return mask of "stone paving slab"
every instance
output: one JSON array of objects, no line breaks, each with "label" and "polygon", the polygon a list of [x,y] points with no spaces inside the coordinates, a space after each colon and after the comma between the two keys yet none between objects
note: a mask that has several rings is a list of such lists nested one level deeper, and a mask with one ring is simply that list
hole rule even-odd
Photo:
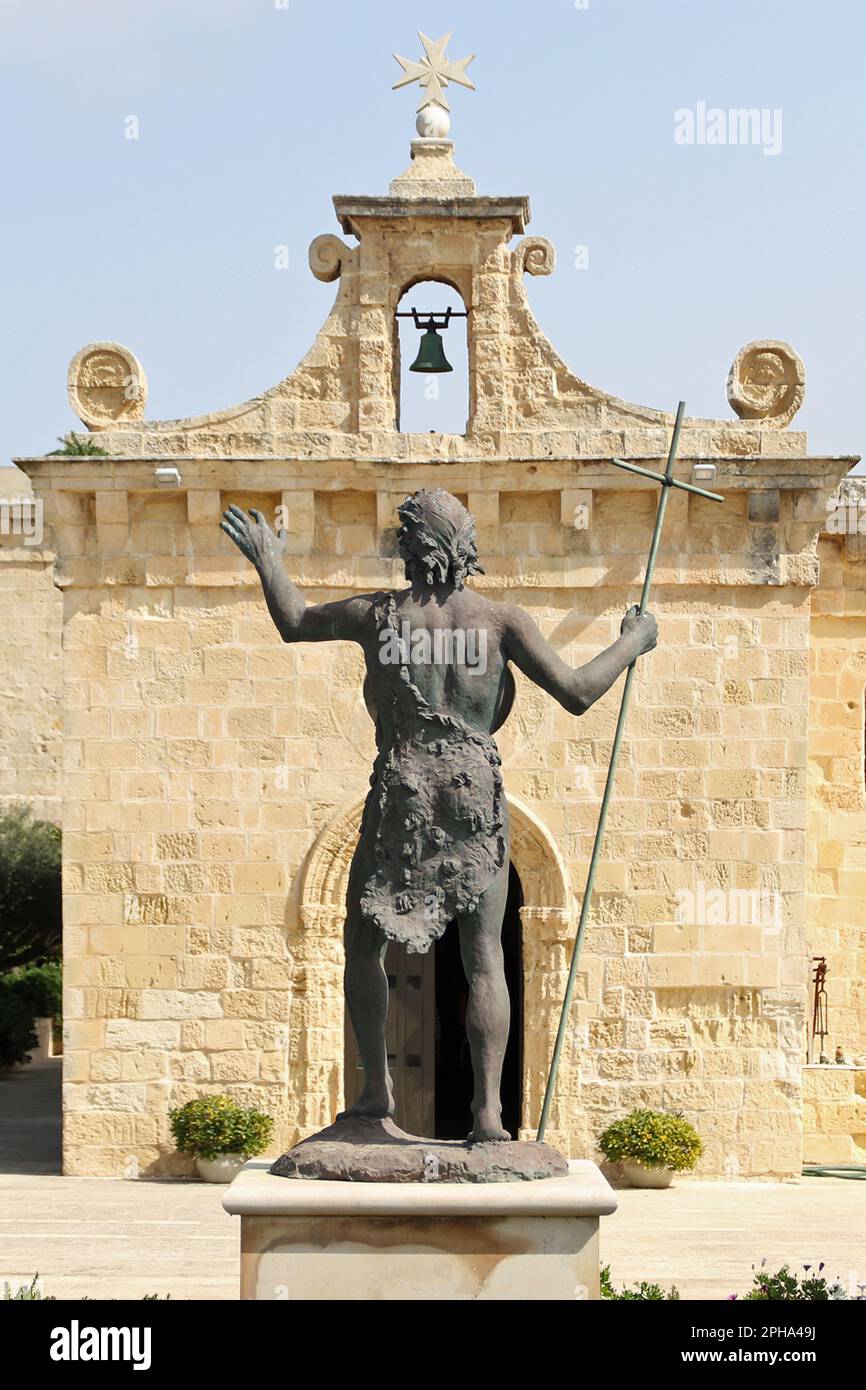
[{"label": "stone paving slab", "polygon": [[0,1173],[59,1173],[61,1169],[61,1104],[62,1058],[53,1058],[38,1062],[32,1062],[0,1076]]},{"label": "stone paving slab", "polygon": [[[173,1299],[235,1299],[239,1288],[239,1220],[222,1209],[225,1186],[192,1182],[63,1177],[59,1174],[59,1062],[52,1060],[0,1078],[0,1281],[27,1282],[38,1270],[43,1291],[67,1298],[140,1298],[146,1293],[170,1293]],[[746,1293],[751,1281],[751,1265],[766,1256],[770,1267],[825,1261],[831,1274],[866,1282],[866,1182],[829,1178],[811,1178],[783,1183],[678,1181],[671,1189],[659,1191],[618,1190],[618,1212],[601,1220],[602,1262],[610,1264],[616,1285],[645,1278],[667,1285],[675,1283],[684,1299],[723,1299],[733,1292]]]},{"label": "stone paving slab", "polygon": [[[237,1297],[239,1222],[222,1211],[223,1186],[192,1183],[4,1175],[0,1176],[0,1282],[11,1275],[29,1276],[38,1269],[44,1290],[60,1297],[139,1298],[147,1292],[170,1293],[173,1298],[231,1299]],[[752,1263],[766,1256],[773,1269],[787,1260],[793,1267],[822,1260],[847,1282],[851,1270],[866,1283],[866,1184],[852,1181],[814,1178],[787,1184],[683,1182],[665,1192],[618,1191],[619,1211],[602,1220],[602,1257],[617,1284],[645,1278],[677,1285],[684,1299],[721,1299],[749,1288]]]},{"label": "stone paving slab", "polygon": [[786,1261],[798,1273],[803,1264],[826,1262],[826,1274],[841,1277],[846,1286],[853,1271],[855,1282],[866,1283],[866,1181],[830,1178],[808,1178],[780,1183],[679,1181],[664,1191],[617,1190],[618,1211],[601,1222],[601,1259],[609,1265],[616,1286],[642,1279],[677,1286],[683,1299],[723,1299],[735,1291],[742,1296],[751,1287],[751,1265],[767,1258],[768,1267],[775,1270]]},{"label": "stone paving slab", "polygon": [[156,1182],[3,1174],[0,1178],[0,1282],[25,1283],[38,1271],[44,1292],[67,1298],[140,1298],[147,1293],[169,1294],[175,1299],[230,1299],[238,1297],[239,1222],[225,1213],[220,1205],[225,1187],[194,1182]]}]

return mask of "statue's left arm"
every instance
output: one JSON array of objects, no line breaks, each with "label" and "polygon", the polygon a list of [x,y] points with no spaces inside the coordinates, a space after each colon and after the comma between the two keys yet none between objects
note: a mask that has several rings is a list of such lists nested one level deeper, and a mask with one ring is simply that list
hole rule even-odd
[{"label": "statue's left arm", "polygon": [[649,613],[640,615],[637,605],[628,610],[622,622],[620,637],[609,647],[582,667],[572,668],[563,661],[528,614],[509,604],[504,610],[503,652],[526,676],[552,696],[570,713],[581,715],[611,687],[620,675],[639,656],[653,649],[657,643],[658,631],[656,619]]},{"label": "statue's left arm", "polygon": [[286,573],[284,562],[286,533],[282,530],[275,534],[260,511],[253,509],[248,514],[233,504],[224,512],[220,527],[258,571],[267,606],[274,623],[284,641],[361,640],[363,620],[369,608],[369,601],[359,596],[324,604],[308,606],[302,594]]}]

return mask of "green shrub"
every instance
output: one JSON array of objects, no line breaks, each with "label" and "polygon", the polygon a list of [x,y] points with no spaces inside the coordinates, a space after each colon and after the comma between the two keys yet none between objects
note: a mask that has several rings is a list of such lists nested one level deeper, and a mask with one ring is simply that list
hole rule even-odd
[{"label": "green shrub", "polygon": [[0,815],[0,971],[9,970],[57,955],[60,946],[62,928],[60,830],[51,823],[35,819],[29,807],[16,806]]},{"label": "green shrub", "polygon": [[[14,1289],[8,1282],[3,1283],[0,1301],[57,1301],[55,1296],[42,1293],[38,1286],[38,1271],[29,1285],[21,1285]],[[171,1294],[162,1295],[157,1293],[143,1295],[142,1301],[170,1301]],[[82,1301],[91,1301],[89,1296],[84,1296]],[[101,1301],[118,1301],[110,1299]]]},{"label": "green shrub", "polygon": [[43,1294],[37,1285],[38,1277],[38,1271],[29,1285],[21,1285],[14,1289],[7,1281],[2,1285],[2,1301],[56,1301],[55,1296]]},{"label": "green shrub", "polygon": [[49,452],[49,456],[96,456],[109,457],[108,452],[88,439],[76,436],[72,431],[61,437],[57,437],[58,441],[63,447]]},{"label": "green shrub", "polygon": [[33,1015],[31,1009],[21,997],[8,976],[0,978],[0,1071],[27,1062],[30,1054],[39,1044],[33,1024]]},{"label": "green shrub", "polygon": [[680,1294],[674,1285],[666,1293],[660,1285],[643,1280],[629,1288],[624,1286],[618,1291],[611,1282],[610,1265],[601,1268],[600,1275],[601,1298],[605,1300],[626,1301],[680,1301]]},{"label": "green shrub", "polygon": [[608,1162],[636,1161],[647,1167],[667,1167],[676,1173],[692,1169],[703,1151],[702,1142],[692,1125],[679,1113],[667,1114],[663,1112],[636,1108],[623,1118],[609,1125],[599,1138],[599,1148]]},{"label": "green shrub", "polygon": [[23,967],[3,977],[11,983],[15,991],[30,1010],[33,1018],[53,1017],[59,1019],[62,1013],[62,968],[59,960],[52,960],[40,964]]},{"label": "green shrub", "polygon": [[758,1270],[753,1269],[753,1287],[745,1296],[745,1301],[836,1301],[848,1299],[848,1294],[839,1280],[829,1282],[823,1274],[824,1264],[820,1263],[815,1274],[810,1274],[811,1266],[804,1266],[803,1277],[792,1273],[786,1263],[775,1273],[771,1273],[762,1268]]},{"label": "green shrub", "polygon": [[180,1151],[210,1160],[223,1153],[241,1154],[247,1158],[256,1156],[266,1148],[273,1126],[272,1118],[252,1108],[241,1108],[225,1095],[199,1097],[170,1112],[171,1131]]}]

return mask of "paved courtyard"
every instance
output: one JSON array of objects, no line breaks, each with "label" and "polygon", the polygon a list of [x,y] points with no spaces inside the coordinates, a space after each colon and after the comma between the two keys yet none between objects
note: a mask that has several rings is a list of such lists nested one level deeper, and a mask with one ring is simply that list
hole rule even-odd
[{"label": "paved courtyard", "polygon": [[[0,1078],[0,1282],[29,1280],[37,1270],[44,1291],[60,1297],[139,1298],[146,1293],[170,1294],[175,1299],[229,1299],[237,1297],[239,1223],[221,1210],[223,1188],[198,1183],[133,1181],[60,1177],[59,1168],[60,1062],[52,1061]],[[766,1256],[769,1265],[827,1262],[828,1271],[848,1281],[851,1272],[866,1283],[866,1182],[812,1178],[783,1184],[681,1181],[667,1192],[621,1190],[617,1214],[602,1223],[602,1256],[617,1283],[646,1278],[677,1285],[683,1298],[723,1299],[750,1286],[750,1266]]]}]

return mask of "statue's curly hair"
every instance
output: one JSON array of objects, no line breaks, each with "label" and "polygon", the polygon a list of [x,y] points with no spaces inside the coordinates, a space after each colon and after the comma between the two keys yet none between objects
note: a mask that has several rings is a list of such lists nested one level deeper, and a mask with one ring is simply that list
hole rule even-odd
[{"label": "statue's curly hair", "polygon": [[397,510],[401,523],[399,534],[399,552],[404,561],[406,578],[412,581],[420,580],[430,586],[451,581],[456,589],[462,589],[467,575],[484,572],[479,562],[474,517],[452,494],[439,487],[434,490],[420,489],[405,500]]}]

